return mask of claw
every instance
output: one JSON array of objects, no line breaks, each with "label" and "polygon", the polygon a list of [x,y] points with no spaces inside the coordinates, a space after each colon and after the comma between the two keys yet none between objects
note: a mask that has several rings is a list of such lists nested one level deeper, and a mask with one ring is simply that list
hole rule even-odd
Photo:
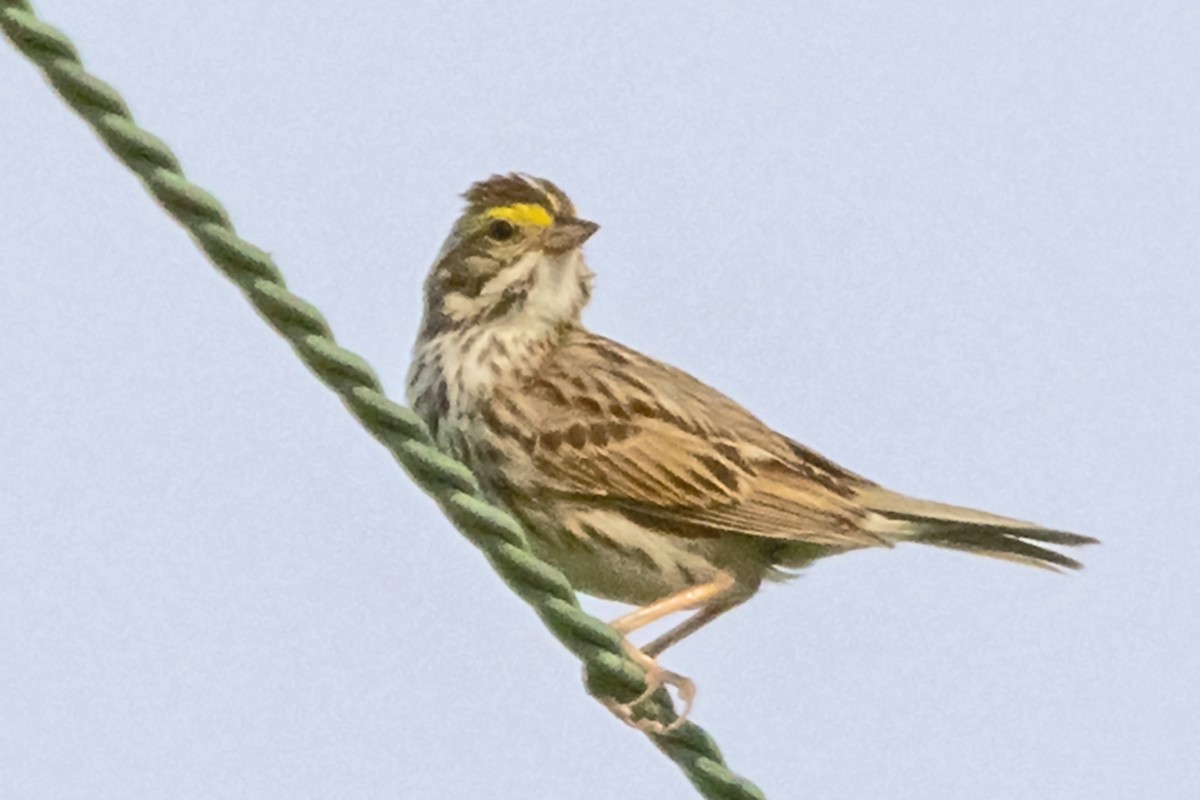
[{"label": "claw", "polygon": [[[632,645],[627,643],[627,651],[633,660],[646,670],[646,688],[638,697],[627,703],[619,703],[610,699],[603,699],[604,703],[614,715],[627,724],[647,734],[664,735],[675,731],[685,723],[692,708],[696,693],[695,683],[689,678],[663,668],[656,661]],[[668,724],[644,717],[635,718],[635,709],[664,687],[674,687],[683,705],[675,720]]]},{"label": "claw", "polygon": [[[604,701],[611,712],[628,725],[645,733],[657,735],[664,735],[675,731],[685,723],[693,705],[696,689],[694,682],[686,677],[670,671],[660,669],[656,672],[647,672],[647,688],[639,697],[627,703],[619,703],[610,699]],[[634,710],[660,689],[666,686],[674,686],[683,704],[683,708],[671,723],[665,724],[653,719],[635,717]]]}]

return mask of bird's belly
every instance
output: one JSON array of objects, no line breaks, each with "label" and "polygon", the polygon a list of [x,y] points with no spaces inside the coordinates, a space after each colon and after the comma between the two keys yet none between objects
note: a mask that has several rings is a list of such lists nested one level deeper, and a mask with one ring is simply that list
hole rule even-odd
[{"label": "bird's belly", "polygon": [[[645,605],[693,586],[713,581],[723,574],[736,574],[745,571],[731,566],[725,552],[728,548],[718,539],[695,540],[646,529],[615,511],[559,502],[550,508],[526,509],[519,515],[525,523],[535,554],[562,571],[577,591],[607,599],[640,605]],[[760,572],[761,567],[754,567],[750,573]]]}]

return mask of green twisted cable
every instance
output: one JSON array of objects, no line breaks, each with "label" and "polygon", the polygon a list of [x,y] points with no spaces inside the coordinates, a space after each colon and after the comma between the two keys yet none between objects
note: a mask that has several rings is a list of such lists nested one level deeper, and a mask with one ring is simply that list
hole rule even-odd
[{"label": "green twisted cable", "polygon": [[[127,105],[113,88],[86,72],[72,43],[60,31],[38,20],[26,0],[0,0],[0,23],[11,42],[42,70],[54,88],[93,128],[119,160],[136,173],[163,208],[185,228],[217,268],[235,282],[267,323],[289,342],[303,362],[337,395],[360,423],[389,450],[414,481],[435,500],[458,529],[479,548],[507,584],[538,613],[546,626],[585,665],[589,692],[628,703],[646,690],[645,673],[624,654],[620,636],[611,628],[582,610],[571,586],[560,572],[533,556],[519,522],[486,501],[470,469],[437,450],[420,419],[408,409],[389,400],[370,366],[358,355],[338,345],[320,311],[287,290],[282,276],[268,254],[237,236],[227,214],[216,199],[186,179],[175,156],[163,142],[136,126]],[[754,784],[730,771],[710,735],[689,721],[666,734],[648,734],[655,745],[680,766],[703,797],[724,800],[761,800],[765,796]],[[677,719],[668,694],[660,689],[647,704],[646,717],[667,724]]]}]

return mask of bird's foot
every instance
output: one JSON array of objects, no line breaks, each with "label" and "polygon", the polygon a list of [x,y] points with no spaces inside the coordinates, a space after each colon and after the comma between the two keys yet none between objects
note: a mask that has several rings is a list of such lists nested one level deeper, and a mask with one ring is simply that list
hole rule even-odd
[{"label": "bird's foot", "polygon": [[[627,724],[647,734],[662,735],[669,734],[683,725],[691,710],[696,693],[695,683],[689,678],[663,668],[656,661],[631,644],[627,644],[627,650],[632,660],[646,671],[646,688],[637,698],[623,704],[610,699],[603,699],[604,703],[612,713]],[[673,686],[683,706],[672,722],[666,724],[644,716],[637,716],[635,711],[661,689]]]}]

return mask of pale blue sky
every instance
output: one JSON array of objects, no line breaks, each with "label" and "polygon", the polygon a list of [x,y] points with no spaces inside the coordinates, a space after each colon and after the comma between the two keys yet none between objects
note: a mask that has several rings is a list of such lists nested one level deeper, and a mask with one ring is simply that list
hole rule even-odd
[{"label": "pale blue sky", "polygon": [[[755,600],[665,656],[700,685],[695,718],[717,738],[731,765],[776,798],[1191,798],[1200,782],[1199,356],[1200,248],[1200,6],[1193,2],[600,4],[171,2],[41,0],[37,12],[73,37],[90,69],[123,92],[140,123],[172,144],[190,177],[222,198],[242,234],[274,255],[293,289],[324,311],[342,343],[368,357],[398,397],[420,310],[419,285],[472,180],[516,168],[554,179],[602,229],[587,247],[598,290],[586,321],[597,330],[696,373],[780,428],[853,469],[906,492],[980,507],[1102,537],[1083,573],[1064,577],[915,546],[836,558]],[[694,794],[673,764],[583,693],[577,664],[144,193],[19,55],[0,49],[0,595],[0,798],[687,798]]]}]

